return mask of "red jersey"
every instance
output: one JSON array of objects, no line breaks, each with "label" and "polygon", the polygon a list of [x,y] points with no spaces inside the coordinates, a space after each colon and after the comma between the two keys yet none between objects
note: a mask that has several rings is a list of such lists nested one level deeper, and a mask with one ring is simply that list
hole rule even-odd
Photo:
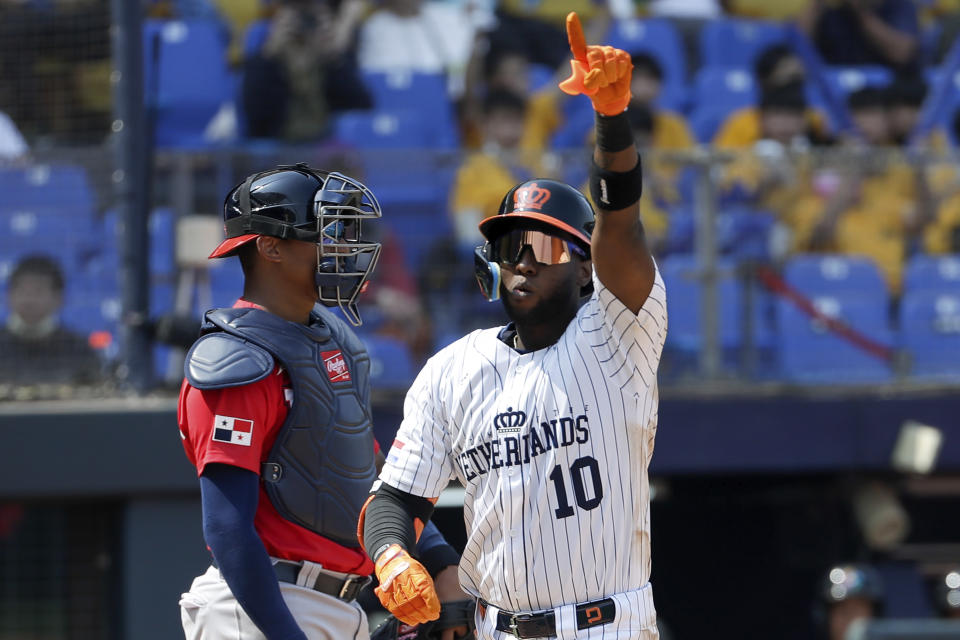
[{"label": "red jersey", "polygon": [[[198,390],[184,380],[181,388],[178,407],[178,423],[187,457],[201,475],[208,463],[221,463],[236,466],[260,474],[261,464],[265,461],[286,418],[292,398],[292,389],[289,377],[278,365],[271,375],[257,382],[241,386],[212,390]],[[347,548],[284,518],[275,510],[261,482],[254,526],[270,556],[295,561],[306,560],[320,564],[329,570],[368,576],[373,570],[373,563],[361,550]],[[241,299],[233,307],[258,307]]]}]

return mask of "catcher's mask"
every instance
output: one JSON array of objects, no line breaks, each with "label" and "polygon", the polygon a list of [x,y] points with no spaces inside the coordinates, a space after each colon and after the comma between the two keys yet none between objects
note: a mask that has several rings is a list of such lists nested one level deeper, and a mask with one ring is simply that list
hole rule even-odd
[{"label": "catcher's mask", "polygon": [[362,221],[381,218],[380,205],[371,191],[359,181],[339,173],[315,170],[302,162],[251,175],[228,194],[223,208],[225,239],[210,255],[210,259],[234,255],[240,247],[261,235],[312,242],[317,246],[318,264],[316,277],[319,299],[326,306],[339,306],[348,320],[355,326],[362,324],[357,305],[357,300],[378,260],[381,243],[365,241],[362,234]]},{"label": "catcher's mask", "polygon": [[[482,293],[491,302],[500,297],[500,264],[516,264],[523,250],[528,246],[533,252],[536,260],[545,264],[557,264],[569,261],[574,254],[589,260],[591,253],[591,237],[595,222],[594,210],[583,194],[567,184],[549,179],[536,179],[516,185],[503,198],[497,215],[489,217],[480,222],[479,229],[488,242],[476,248],[474,254],[475,274]],[[581,291],[581,295],[588,295],[592,290],[592,282]]]}]

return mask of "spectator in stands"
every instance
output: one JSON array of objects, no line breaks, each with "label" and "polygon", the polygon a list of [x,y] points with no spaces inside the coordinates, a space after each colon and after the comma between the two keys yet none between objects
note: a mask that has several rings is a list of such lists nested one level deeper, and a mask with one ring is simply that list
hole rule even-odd
[{"label": "spectator in stands", "polygon": [[[799,85],[802,89],[806,79],[806,72],[803,61],[788,45],[776,44],[762,51],[755,60],[753,72],[756,84],[761,96],[772,95],[772,91],[779,87]],[[722,149],[749,148],[764,136],[760,109],[756,106],[748,106],[733,112],[721,125],[713,140],[713,145]],[[804,105],[804,127],[814,144],[827,143],[827,128],[823,114]]]},{"label": "spectator in stands", "polygon": [[0,105],[14,120],[30,144],[99,144],[108,133],[111,109],[109,77],[110,72],[109,3],[92,0],[75,0],[71,2],[29,2],[0,0]]},{"label": "spectator in stands", "polygon": [[466,69],[474,46],[476,28],[467,11],[466,5],[423,0],[383,0],[382,4],[364,20],[359,33],[358,55],[360,68],[365,71],[378,72],[396,72],[447,73],[451,99],[459,100],[464,91]]},{"label": "spectator in stands", "polygon": [[380,242],[382,246],[377,268],[372,275],[364,295],[369,302],[365,309],[363,331],[396,339],[405,343],[415,363],[422,364],[433,353],[433,339],[431,322],[416,278],[408,265],[406,248],[398,236],[385,225],[371,225],[369,241]]},{"label": "spectator in stands", "polygon": [[848,635],[854,627],[860,628],[871,619],[881,616],[883,611],[884,588],[879,575],[873,567],[862,564],[847,564],[832,567],[823,578],[817,596],[816,612],[817,622],[821,632],[829,640],[844,640],[854,636]]},{"label": "spectator in stands", "polygon": [[633,109],[641,106],[649,110],[653,120],[653,129],[649,147],[660,150],[682,150],[695,146],[694,138],[683,116],[669,110],[657,108],[656,103],[663,88],[663,70],[656,58],[646,53],[637,53],[632,58],[634,66],[631,83],[631,100],[628,108]]},{"label": "spectator in stands", "polygon": [[884,151],[891,143],[886,93],[882,89],[864,88],[848,96],[848,108],[860,137],[844,137],[841,142],[847,153],[830,163],[821,163],[812,174],[809,193],[794,200],[786,217],[793,232],[797,250],[834,252],[867,256],[875,262],[882,272],[893,295],[899,295],[905,255],[913,238],[923,228],[923,219],[916,203],[916,178],[914,170],[897,154]]},{"label": "spectator in stands", "polygon": [[541,169],[534,161],[539,159],[539,154],[526,154],[520,148],[527,104],[523,97],[505,90],[493,90],[486,95],[483,103],[482,144],[479,150],[468,155],[457,172],[451,193],[451,210],[457,242],[464,248],[470,248],[483,241],[477,226],[480,220],[496,214],[504,193],[517,183],[541,175]]},{"label": "spectator in stands", "polygon": [[[923,201],[930,220],[923,231],[923,246],[926,251],[933,254],[960,253],[960,174],[952,157],[948,155],[945,162],[922,174],[929,184],[921,195],[929,195],[929,201]],[[952,117],[952,135],[955,141],[960,140],[960,107]]]},{"label": "spectator in stands", "polygon": [[151,0],[148,9],[148,14],[158,18],[171,18],[183,20],[219,20],[220,16],[213,0]]},{"label": "spectator in stands", "polygon": [[31,255],[20,260],[13,269],[7,284],[7,297],[9,313],[4,326],[0,328],[0,382],[17,385],[48,384],[92,384],[101,380],[101,362],[85,338],[61,325],[59,316],[62,308],[65,284],[63,273],[57,263],[49,256]]},{"label": "spectator in stands", "polygon": [[723,14],[728,0],[651,0],[645,4],[648,15],[666,18],[672,22],[681,37],[687,62],[687,72],[692,75],[700,66],[700,48],[699,33],[705,22],[717,18]]},{"label": "spectator in stands", "polygon": [[498,0],[496,11],[496,22],[488,37],[490,49],[513,48],[521,47],[528,60],[535,64],[544,65],[553,69],[567,66],[569,51],[565,28],[565,20],[568,12],[576,11],[584,25],[587,43],[597,41],[598,29],[603,29],[606,22],[602,17],[606,15],[603,3],[590,0],[568,0],[562,3],[551,0]]},{"label": "spectator in stands", "polygon": [[889,122],[891,131],[892,143],[903,147],[909,143],[919,119],[920,111],[927,96],[927,85],[921,76],[914,74],[898,74],[889,88]]},{"label": "spectator in stands", "polygon": [[243,50],[248,29],[253,24],[264,16],[265,10],[260,0],[213,0],[220,15],[226,24],[230,34],[230,42],[228,57],[231,65],[241,65],[243,58]]},{"label": "spectator in stands", "polygon": [[809,0],[778,0],[774,2],[767,0],[727,0],[723,3],[730,14],[750,19],[774,20],[779,21],[798,18],[806,10]]},{"label": "spectator in stands", "polygon": [[799,26],[813,41],[827,63],[834,65],[883,65],[895,68],[913,68],[919,64],[920,50],[919,29],[916,4],[910,0],[810,0],[807,10],[799,19]]},{"label": "spectator in stands", "polygon": [[549,82],[543,87],[533,92],[530,82],[530,62],[523,47],[513,46],[500,49],[491,49],[484,54],[480,63],[479,51],[474,52],[477,60],[472,60],[463,104],[462,117],[464,146],[472,150],[479,149],[483,143],[484,111],[483,107],[485,96],[492,92],[504,91],[526,99],[525,119],[522,136],[519,147],[528,153],[541,153],[547,151],[551,136],[561,124],[560,101],[563,96],[554,82]]},{"label": "spectator in stands", "polygon": [[847,100],[847,105],[856,130],[866,144],[879,147],[889,146],[894,142],[890,110],[889,90],[878,87],[865,87],[851,93]]},{"label": "spectator in stands", "polygon": [[6,113],[0,110],[0,160],[4,160],[8,161],[22,157],[27,153],[28,149],[26,142],[13,121]]},{"label": "spectator in stands", "polygon": [[371,101],[357,72],[353,47],[354,36],[364,7],[363,0],[344,0],[337,6],[330,0],[281,0],[271,21],[266,42],[258,53],[246,61],[242,94],[247,135],[256,138],[279,138],[297,142],[318,140],[328,133],[330,113],[338,110],[371,107]]}]

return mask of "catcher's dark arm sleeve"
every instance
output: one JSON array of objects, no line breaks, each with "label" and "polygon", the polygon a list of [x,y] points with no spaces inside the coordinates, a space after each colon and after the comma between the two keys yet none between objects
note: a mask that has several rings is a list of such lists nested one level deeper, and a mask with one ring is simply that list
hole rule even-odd
[{"label": "catcher's dark arm sleeve", "polygon": [[391,544],[399,544],[404,550],[411,551],[415,548],[418,538],[414,523],[417,519],[426,524],[433,510],[433,503],[429,500],[400,490],[381,482],[365,510],[363,534],[364,547],[375,563],[378,556]]},{"label": "catcher's dark arm sleeve", "polygon": [[254,528],[254,520],[259,494],[259,477],[251,471],[225,464],[208,464],[200,478],[204,537],[212,552],[223,577],[239,604],[266,637],[293,640],[307,640],[283,600],[275,573],[265,548]]}]

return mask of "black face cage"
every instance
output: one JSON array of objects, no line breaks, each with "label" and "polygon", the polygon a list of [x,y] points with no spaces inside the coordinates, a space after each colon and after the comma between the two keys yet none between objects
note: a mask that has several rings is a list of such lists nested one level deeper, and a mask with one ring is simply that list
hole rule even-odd
[{"label": "black face cage", "polygon": [[376,198],[368,188],[357,180],[336,172],[325,174],[310,170],[324,185],[316,193],[314,199],[314,212],[316,219],[318,270],[316,278],[320,302],[330,306],[338,306],[354,327],[362,324],[356,302],[378,261],[381,249],[381,243],[364,241],[362,230],[362,221],[378,219],[382,215],[380,206]]}]

